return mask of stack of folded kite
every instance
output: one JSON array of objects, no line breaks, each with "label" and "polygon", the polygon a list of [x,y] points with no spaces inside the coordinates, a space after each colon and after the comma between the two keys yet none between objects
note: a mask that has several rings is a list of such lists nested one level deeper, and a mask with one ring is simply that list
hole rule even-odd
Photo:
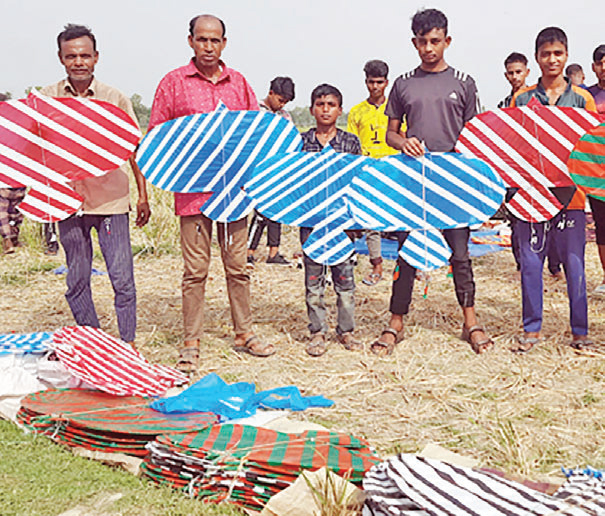
[{"label": "stack of folded kite", "polygon": [[213,413],[192,413],[184,415],[164,414],[155,411],[148,406],[153,399],[137,396],[118,396],[98,391],[79,389],[60,389],[39,392],[26,396],[17,415],[17,420],[26,427],[37,433],[48,435],[60,443],[96,451],[123,453],[142,457],[147,453],[145,446],[159,435],[165,433],[188,432],[213,425],[219,420]]},{"label": "stack of folded kite", "polygon": [[49,332],[38,332],[26,334],[0,334],[0,355],[5,354],[25,354],[29,353],[36,354],[42,354],[49,350],[49,346],[52,342],[53,334]]},{"label": "stack of folded kite", "polygon": [[340,475],[349,477],[352,482],[360,482],[365,472],[381,460],[370,450],[367,441],[345,434],[323,431],[309,431],[299,434],[289,434],[252,426],[225,424],[211,427],[197,432],[162,435],[148,445],[149,454],[145,459],[141,467],[143,474],[158,483],[166,483],[207,501],[216,502],[227,501],[252,509],[260,510],[273,495],[292,484],[300,474],[306,470],[313,471],[325,466]]}]

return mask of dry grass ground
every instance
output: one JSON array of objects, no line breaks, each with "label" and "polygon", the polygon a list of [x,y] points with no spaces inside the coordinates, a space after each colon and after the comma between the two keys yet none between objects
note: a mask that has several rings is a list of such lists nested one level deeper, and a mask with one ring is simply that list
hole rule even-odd
[{"label": "dry grass ground", "polygon": [[[422,295],[423,285],[417,285],[412,310],[406,321],[406,337],[392,357],[378,358],[369,352],[349,353],[332,341],[328,353],[320,358],[309,358],[304,351],[307,329],[302,269],[258,264],[251,275],[252,308],[256,332],[279,349],[277,355],[263,360],[231,351],[233,337],[222,266],[215,247],[207,290],[206,335],[203,341],[200,374],[215,371],[228,381],[244,380],[255,382],[260,389],[295,384],[307,394],[323,394],[337,402],[332,409],[313,409],[299,415],[329,427],[365,436],[384,455],[398,451],[418,451],[429,441],[479,459],[481,463],[536,478],[559,476],[559,467],[589,464],[605,468],[605,354],[573,351],[569,346],[568,309],[564,283],[545,278],[544,345],[521,357],[507,350],[521,330],[520,284],[515,280],[512,256],[508,251],[473,260],[478,291],[476,304],[480,319],[496,340],[495,350],[478,357],[458,338],[461,320],[451,281],[443,270],[433,274],[426,299]],[[145,231],[133,229],[133,242],[139,309],[137,345],[150,360],[173,365],[182,336],[180,285],[181,267],[175,218],[171,214],[169,196],[155,192],[153,222]],[[45,258],[34,236],[35,227],[28,223],[24,230],[28,246],[12,256],[0,258],[0,332],[27,332],[53,329],[74,323],[64,298],[65,278],[49,271],[62,263],[63,257]],[[369,264],[363,256],[357,271],[356,312],[357,336],[369,345],[386,323],[390,284],[387,279],[370,288],[360,281]],[[93,281],[94,296],[103,329],[117,335],[111,286],[107,276],[94,276]],[[596,342],[605,342],[604,298],[589,295],[590,332]],[[587,275],[589,292],[602,280],[594,243],[587,247]],[[298,249],[297,230],[286,228],[282,252],[289,256]],[[335,296],[328,289],[331,327],[335,320]],[[104,270],[104,263],[97,252],[95,267]],[[387,276],[393,263],[387,262]]]}]

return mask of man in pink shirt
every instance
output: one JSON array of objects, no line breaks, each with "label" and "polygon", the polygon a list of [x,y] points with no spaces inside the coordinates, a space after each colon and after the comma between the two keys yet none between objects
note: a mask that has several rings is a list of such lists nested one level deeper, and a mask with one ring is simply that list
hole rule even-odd
[{"label": "man in pink shirt", "polygon": [[[197,113],[206,113],[214,110],[220,100],[231,110],[258,110],[259,106],[253,90],[243,76],[235,70],[228,68],[220,58],[227,42],[224,22],[213,15],[200,15],[190,20],[188,41],[195,54],[189,64],[171,71],[161,80],[154,97],[149,126],[150,130],[155,126],[172,119]],[[185,372],[194,372],[198,365],[199,343],[203,333],[203,318],[205,287],[209,267],[212,231],[212,221],[200,212],[201,207],[211,194],[204,193],[175,193],[175,211],[180,218],[181,242],[184,264],[182,287],[185,347],[181,349],[178,367]],[[232,318],[235,332],[235,350],[265,357],[275,353],[274,347],[259,340],[253,333],[250,306],[249,276],[246,270],[247,242],[247,222],[244,218],[228,224],[218,223],[218,238],[225,271]]]}]

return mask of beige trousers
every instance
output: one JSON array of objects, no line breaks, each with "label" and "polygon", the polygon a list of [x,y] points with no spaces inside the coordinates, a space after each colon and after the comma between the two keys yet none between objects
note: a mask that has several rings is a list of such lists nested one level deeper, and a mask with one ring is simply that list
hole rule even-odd
[{"label": "beige trousers", "polygon": [[[212,220],[201,214],[180,217],[181,246],[184,263],[184,270],[182,284],[182,299],[185,340],[201,339],[203,332],[203,324],[205,289],[211,256]],[[250,308],[250,278],[246,270],[247,246],[247,220],[244,218],[231,223],[217,223],[218,238],[225,274],[233,324],[236,336],[252,331],[252,320]]]}]

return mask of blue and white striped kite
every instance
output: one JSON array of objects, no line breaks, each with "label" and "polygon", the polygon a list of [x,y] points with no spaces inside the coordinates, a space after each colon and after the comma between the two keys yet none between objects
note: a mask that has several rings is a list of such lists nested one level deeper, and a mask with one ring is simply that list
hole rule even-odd
[{"label": "blue and white striped kite", "polygon": [[350,209],[355,220],[365,228],[387,231],[411,231],[399,254],[413,266],[423,270],[429,270],[446,264],[451,254],[451,250],[438,230],[457,228],[483,223],[496,212],[504,199],[505,187],[499,176],[484,161],[456,153],[428,153],[419,159],[402,154],[375,160],[353,179],[348,198]]},{"label": "blue and white striped kite", "polygon": [[455,153],[433,153],[417,159],[403,155],[393,156],[379,160],[366,157],[337,153],[329,146],[320,153],[305,153],[279,154],[259,164],[245,187],[246,193],[257,201],[257,210],[270,219],[286,224],[315,228],[303,246],[306,254],[315,261],[329,265],[340,263],[354,251],[352,243],[344,231],[348,229],[373,229],[387,231],[411,231],[399,254],[416,268],[428,270],[445,265],[452,253],[439,230],[468,226],[483,222],[496,212],[504,197],[505,189],[498,175],[484,162]]},{"label": "blue and white striped kite", "polygon": [[153,185],[171,192],[213,192],[212,197],[202,206],[202,213],[211,219],[221,222],[229,222],[241,219],[251,211],[254,202],[242,192],[242,186],[249,178],[251,172],[260,161],[277,153],[294,152],[302,148],[302,141],[299,133],[293,123],[273,113],[254,111],[229,111],[224,104],[220,103],[213,112],[182,117],[168,121],[156,127],[145,136],[137,153],[137,162],[146,179]]},{"label": "blue and white striped kite", "polygon": [[0,355],[7,354],[42,354],[50,350],[50,345],[52,342],[53,332],[37,332],[26,334],[0,334]]},{"label": "blue and white striped kite", "polygon": [[278,222],[296,226],[315,228],[302,247],[305,253],[316,262],[331,265],[341,263],[354,252],[353,243],[343,230],[363,228],[351,216],[345,199],[345,195],[353,179],[372,158],[343,153],[336,153],[330,145],[320,152],[302,152],[276,155],[264,161],[256,167],[250,180],[244,187],[247,194],[256,201],[256,209],[267,218]]}]

